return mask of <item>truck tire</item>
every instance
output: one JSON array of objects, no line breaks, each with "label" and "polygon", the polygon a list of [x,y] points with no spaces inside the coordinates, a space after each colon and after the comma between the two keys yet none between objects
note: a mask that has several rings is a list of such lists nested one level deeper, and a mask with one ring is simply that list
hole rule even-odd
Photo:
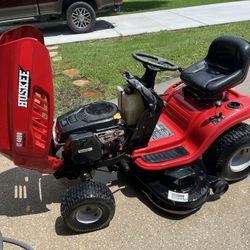
[{"label": "truck tire", "polygon": [[91,31],[95,25],[96,21],[96,15],[94,9],[88,4],[84,2],[78,2],[71,4],[68,8],[66,14],[67,23],[69,28],[75,33],[85,33]]},{"label": "truck tire", "polygon": [[248,176],[250,171],[250,126],[247,124],[241,123],[232,128],[215,141],[210,147],[203,155],[203,161],[205,165],[208,170],[208,172],[213,173],[222,178],[228,181],[237,181],[242,179]]},{"label": "truck tire", "polygon": [[115,211],[115,201],[113,195],[107,186],[101,183],[91,181],[87,181],[74,186],[68,190],[61,204],[61,214],[64,221],[68,228],[76,232],[80,233],[84,233],[93,231],[101,229],[108,226],[114,215]]}]

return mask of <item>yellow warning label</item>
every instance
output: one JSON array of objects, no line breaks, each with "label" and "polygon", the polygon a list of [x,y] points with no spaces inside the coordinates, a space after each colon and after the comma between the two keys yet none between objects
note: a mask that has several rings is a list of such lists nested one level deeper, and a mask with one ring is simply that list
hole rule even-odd
[{"label": "yellow warning label", "polygon": [[120,113],[116,113],[113,117],[114,119],[118,120],[122,118]]}]

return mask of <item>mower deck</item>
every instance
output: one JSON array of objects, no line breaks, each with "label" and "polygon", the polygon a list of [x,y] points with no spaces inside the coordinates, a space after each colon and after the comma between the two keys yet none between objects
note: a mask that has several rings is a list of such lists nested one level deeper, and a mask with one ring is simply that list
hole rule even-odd
[{"label": "mower deck", "polygon": [[211,183],[204,170],[202,163],[197,161],[197,162],[189,166],[185,166],[177,168],[161,171],[154,171],[149,175],[147,171],[141,169],[136,166],[130,169],[131,177],[134,177],[137,186],[139,182],[139,186],[141,190],[147,197],[151,202],[161,210],[174,214],[182,215],[189,214],[197,210],[205,203],[209,196],[210,192]]}]

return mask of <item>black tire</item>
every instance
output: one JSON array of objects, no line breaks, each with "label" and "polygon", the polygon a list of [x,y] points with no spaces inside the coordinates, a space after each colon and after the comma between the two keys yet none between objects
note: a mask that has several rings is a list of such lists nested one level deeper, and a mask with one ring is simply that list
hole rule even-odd
[{"label": "black tire", "polygon": [[67,191],[61,205],[61,214],[64,221],[67,226],[72,230],[79,233],[84,233],[93,231],[101,229],[108,226],[114,215],[115,211],[115,201],[113,195],[107,186],[101,183],[89,181],[88,182],[84,182],[73,187]]},{"label": "black tire", "polygon": [[75,33],[86,33],[90,31],[94,28],[96,21],[96,15],[94,9],[88,4],[84,2],[79,1],[72,4],[68,7],[66,14],[67,23],[70,29]]},{"label": "black tire", "polygon": [[[203,155],[203,161],[210,174],[215,174],[220,177],[226,180],[231,182],[240,180],[248,176],[250,171],[249,163],[250,159],[250,155],[248,151],[250,152],[250,126],[247,124],[241,123],[232,128],[217,139]],[[238,160],[238,163],[235,161]]]}]

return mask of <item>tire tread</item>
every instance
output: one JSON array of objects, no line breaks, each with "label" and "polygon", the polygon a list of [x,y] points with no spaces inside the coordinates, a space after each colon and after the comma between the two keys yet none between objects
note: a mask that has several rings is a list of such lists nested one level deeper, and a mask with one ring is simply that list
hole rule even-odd
[{"label": "tire tread", "polygon": [[224,167],[225,158],[230,151],[237,145],[243,142],[247,142],[248,140],[250,143],[250,125],[249,125],[245,123],[240,123],[235,126],[220,136],[208,149],[204,154],[203,156],[203,160],[205,164],[208,168],[215,167],[212,169],[214,173],[215,172]]},{"label": "tire tread", "polygon": [[67,191],[61,204],[61,213],[62,217],[64,220],[66,222],[66,218],[74,207],[82,201],[85,200],[91,200],[95,199],[96,200],[100,199],[103,200],[111,206],[113,211],[108,221],[98,227],[96,227],[92,229],[80,229],[66,223],[70,229],[77,232],[88,232],[101,229],[108,225],[109,223],[112,219],[114,215],[115,207],[115,200],[112,193],[107,186],[102,183],[91,181],[87,181],[74,186]]},{"label": "tire tread", "polygon": [[[82,34],[80,33],[86,33],[92,30],[94,27],[96,23],[96,15],[95,11],[91,5],[85,2],[79,1],[71,4],[68,8],[66,12],[66,18],[68,26],[74,33]],[[82,6],[86,8],[87,8],[90,13],[92,18],[91,22],[89,26],[83,30],[81,30],[75,27],[71,20],[71,13],[75,6]]]}]

